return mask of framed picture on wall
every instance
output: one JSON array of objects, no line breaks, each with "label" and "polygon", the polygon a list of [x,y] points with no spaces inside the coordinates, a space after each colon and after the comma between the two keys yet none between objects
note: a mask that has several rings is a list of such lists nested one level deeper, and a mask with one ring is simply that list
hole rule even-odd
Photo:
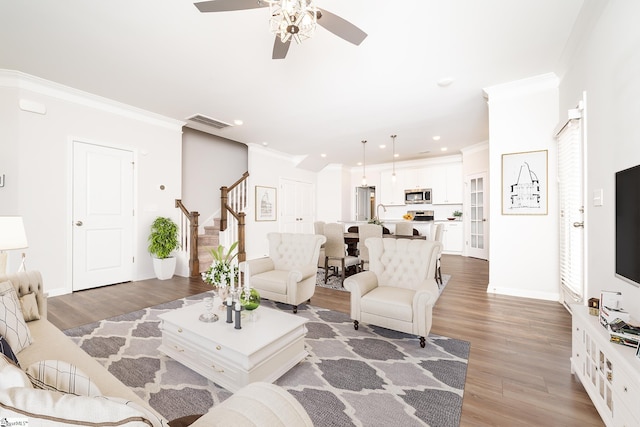
[{"label": "framed picture on wall", "polygon": [[260,186],[255,186],[255,221],[276,221],[277,217],[276,188]]},{"label": "framed picture on wall", "polygon": [[548,181],[547,164],[548,150],[535,151],[505,154],[502,155],[502,215],[548,215]]}]

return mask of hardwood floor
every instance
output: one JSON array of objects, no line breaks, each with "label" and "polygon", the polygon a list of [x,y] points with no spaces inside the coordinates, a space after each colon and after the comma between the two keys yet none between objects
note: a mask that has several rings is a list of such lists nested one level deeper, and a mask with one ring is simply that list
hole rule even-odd
[{"label": "hardwood floor", "polygon": [[[434,308],[432,333],[469,341],[471,347],[460,426],[603,426],[601,419],[579,381],[571,374],[569,360],[571,353],[571,316],[560,303],[490,294],[486,292],[488,281],[488,262],[477,259],[443,255],[443,273],[452,275],[451,280]],[[66,329],[204,291],[210,288],[199,279],[176,278],[166,281],[148,280],[105,287],[49,298],[49,320],[61,329]],[[349,313],[349,293],[317,287],[312,301],[314,305]]]}]

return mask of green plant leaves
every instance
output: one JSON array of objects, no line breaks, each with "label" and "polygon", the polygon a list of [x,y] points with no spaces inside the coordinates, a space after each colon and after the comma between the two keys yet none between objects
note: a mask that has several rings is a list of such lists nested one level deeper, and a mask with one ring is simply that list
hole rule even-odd
[{"label": "green plant leaves", "polygon": [[157,217],[151,225],[151,231],[148,240],[149,242],[148,251],[153,255],[160,259],[168,258],[174,250],[180,246],[178,238],[178,226],[172,219],[165,217]]}]

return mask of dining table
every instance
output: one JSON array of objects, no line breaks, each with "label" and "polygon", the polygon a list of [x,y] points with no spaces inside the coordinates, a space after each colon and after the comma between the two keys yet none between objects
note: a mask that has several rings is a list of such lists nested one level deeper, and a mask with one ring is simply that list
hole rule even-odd
[{"label": "dining table", "polygon": [[[357,256],[357,244],[359,241],[359,233],[355,232],[345,232],[344,235],[345,242],[347,245],[347,253],[351,256]],[[386,238],[421,240],[426,240],[427,236],[423,235],[407,235],[387,234],[383,234],[382,237]]]}]

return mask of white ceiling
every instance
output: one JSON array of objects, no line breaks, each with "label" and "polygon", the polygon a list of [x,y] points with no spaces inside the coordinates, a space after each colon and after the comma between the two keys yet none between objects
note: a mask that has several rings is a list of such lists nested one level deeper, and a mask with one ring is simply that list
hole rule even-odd
[{"label": "white ceiling", "polygon": [[[354,23],[369,35],[360,46],[354,46],[320,27],[313,38],[298,45],[293,42],[285,60],[271,60],[273,37],[268,30],[268,8],[220,13],[200,13],[190,0],[0,0],[0,68],[17,70],[180,120],[199,113],[228,123],[240,118],[245,124],[210,133],[244,143],[267,144],[269,148],[305,157],[302,166],[315,171],[332,162],[353,166],[363,158],[361,139],[366,141],[366,164],[391,162],[391,134],[396,134],[397,161],[459,152],[461,148],[488,140],[488,114],[482,88],[550,72],[560,72],[571,32],[584,0],[316,0],[317,5]],[[455,80],[449,87],[439,87],[436,81],[449,76]],[[440,142],[431,139],[440,134]]]}]

